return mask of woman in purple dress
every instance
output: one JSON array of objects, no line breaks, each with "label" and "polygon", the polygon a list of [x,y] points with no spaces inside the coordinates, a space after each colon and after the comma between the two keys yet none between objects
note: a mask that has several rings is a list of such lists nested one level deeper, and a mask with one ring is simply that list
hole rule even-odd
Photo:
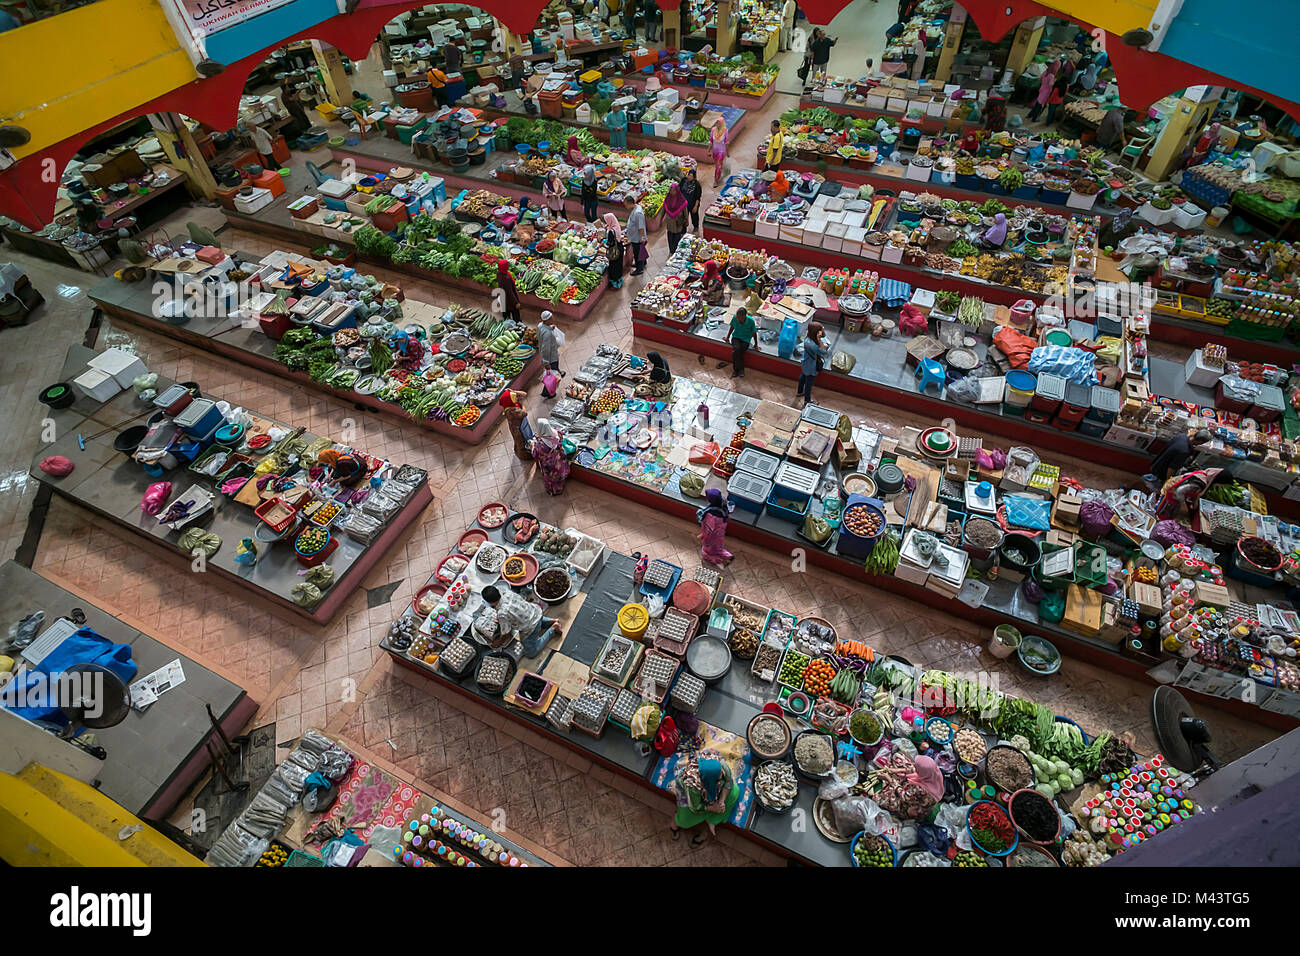
[{"label": "woman in purple dress", "polygon": [[562,494],[570,469],[568,458],[562,446],[562,435],[550,423],[548,419],[538,419],[536,433],[532,448],[533,456],[542,474],[544,486],[548,494],[555,496]]},{"label": "woman in purple dress", "polygon": [[701,558],[707,564],[719,567],[725,566],[730,563],[734,556],[725,548],[724,543],[729,514],[731,506],[724,500],[721,490],[712,487],[705,492],[707,505],[696,513],[702,530],[698,537],[701,542]]}]

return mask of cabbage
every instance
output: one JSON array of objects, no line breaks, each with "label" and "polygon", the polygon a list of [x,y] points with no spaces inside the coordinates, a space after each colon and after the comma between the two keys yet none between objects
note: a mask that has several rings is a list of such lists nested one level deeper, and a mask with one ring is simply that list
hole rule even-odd
[{"label": "cabbage", "polygon": [[1055,784],[1062,790],[1069,790],[1074,786],[1072,779],[1068,773],[1062,773],[1056,777]]}]

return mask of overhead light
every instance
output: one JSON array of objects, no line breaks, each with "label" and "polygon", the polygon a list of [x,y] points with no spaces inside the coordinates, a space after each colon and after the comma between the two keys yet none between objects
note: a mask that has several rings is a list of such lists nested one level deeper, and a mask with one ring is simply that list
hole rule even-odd
[{"label": "overhead light", "polygon": [[207,78],[214,77],[221,74],[226,68],[225,64],[220,63],[214,60],[205,57],[196,64],[195,68],[199,75]]},{"label": "overhead light", "polygon": [[1151,43],[1154,38],[1154,34],[1148,30],[1139,28],[1130,30],[1123,34],[1121,39],[1127,45],[1141,48],[1146,46]]},{"label": "overhead light", "polygon": [[23,146],[30,142],[32,134],[24,127],[13,125],[0,125],[0,148],[8,149]]}]

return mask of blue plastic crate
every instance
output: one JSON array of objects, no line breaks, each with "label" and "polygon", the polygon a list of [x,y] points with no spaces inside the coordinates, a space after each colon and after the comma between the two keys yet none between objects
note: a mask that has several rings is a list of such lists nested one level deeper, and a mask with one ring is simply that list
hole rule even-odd
[{"label": "blue plastic crate", "polygon": [[810,506],[810,498],[805,498],[800,502],[796,502],[778,495],[778,490],[774,487],[767,499],[767,509],[770,514],[790,521],[799,523],[803,522]]}]

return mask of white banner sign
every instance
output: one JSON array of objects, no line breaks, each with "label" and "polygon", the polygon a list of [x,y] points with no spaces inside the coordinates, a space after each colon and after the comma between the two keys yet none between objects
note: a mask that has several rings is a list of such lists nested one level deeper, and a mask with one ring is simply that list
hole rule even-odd
[{"label": "white banner sign", "polygon": [[205,37],[216,33],[291,2],[293,0],[175,0],[184,19],[196,37]]}]

